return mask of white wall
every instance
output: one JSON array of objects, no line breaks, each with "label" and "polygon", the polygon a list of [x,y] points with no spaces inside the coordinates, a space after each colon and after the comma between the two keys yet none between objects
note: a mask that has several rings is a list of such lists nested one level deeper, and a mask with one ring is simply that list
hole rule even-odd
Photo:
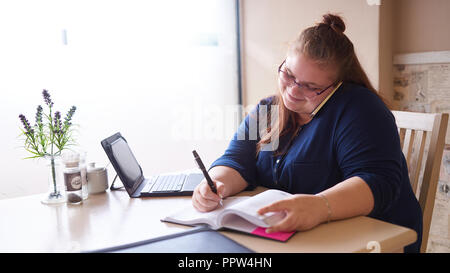
[{"label": "white wall", "polygon": [[[207,165],[223,153],[239,120],[237,115],[234,122],[231,113],[237,102],[236,46],[234,1],[221,0],[185,1],[133,1],[127,0],[105,1],[53,1],[13,0],[0,2],[0,118],[0,153],[0,199],[45,192],[47,188],[47,172],[42,162],[21,159],[29,155],[21,147],[19,113],[25,114],[33,125],[36,106],[43,103],[41,89],[48,89],[55,103],[55,108],[65,114],[73,104],[78,107],[73,121],[79,125],[78,140],[80,148],[88,152],[88,161],[95,161],[104,166],[108,161],[99,143],[102,139],[118,131],[125,136],[147,176],[154,173],[182,170],[196,167],[190,150],[197,149]],[[67,31],[67,46],[62,41],[62,31]],[[205,36],[212,38],[212,44],[204,45]],[[110,177],[114,174],[113,168],[109,168]],[[230,124],[227,129],[222,124]]]}]

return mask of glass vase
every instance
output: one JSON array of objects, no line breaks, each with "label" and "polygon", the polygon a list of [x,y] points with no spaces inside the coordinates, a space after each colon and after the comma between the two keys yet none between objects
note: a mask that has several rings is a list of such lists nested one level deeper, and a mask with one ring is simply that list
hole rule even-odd
[{"label": "glass vase", "polygon": [[61,204],[66,202],[65,190],[64,188],[63,181],[61,173],[61,160],[60,156],[45,156],[46,166],[48,173],[48,192],[44,196],[44,198],[40,201],[44,204]]}]

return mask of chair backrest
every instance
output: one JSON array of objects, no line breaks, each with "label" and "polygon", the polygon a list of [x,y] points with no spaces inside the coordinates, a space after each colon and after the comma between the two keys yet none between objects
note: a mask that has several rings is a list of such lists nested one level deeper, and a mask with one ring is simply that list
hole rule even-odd
[{"label": "chair backrest", "polygon": [[[410,180],[412,187],[416,197],[420,194],[418,198],[423,214],[423,232],[420,252],[426,252],[437,188],[441,163],[445,142],[449,114],[445,113],[422,113],[399,111],[392,111],[395,117],[397,126],[399,130],[400,143],[407,162]],[[426,150],[428,150],[426,157],[421,182],[419,178],[423,164],[422,164]]]}]

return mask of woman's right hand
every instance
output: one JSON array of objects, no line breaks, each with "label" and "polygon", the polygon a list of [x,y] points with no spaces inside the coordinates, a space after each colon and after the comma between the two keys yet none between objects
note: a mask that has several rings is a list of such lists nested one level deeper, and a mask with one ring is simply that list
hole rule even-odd
[{"label": "woman's right hand", "polygon": [[216,209],[225,195],[225,186],[221,181],[213,180],[216,186],[217,190],[217,194],[213,193],[205,178],[201,182],[194,190],[192,198],[192,204],[198,211],[203,212],[207,212]]}]

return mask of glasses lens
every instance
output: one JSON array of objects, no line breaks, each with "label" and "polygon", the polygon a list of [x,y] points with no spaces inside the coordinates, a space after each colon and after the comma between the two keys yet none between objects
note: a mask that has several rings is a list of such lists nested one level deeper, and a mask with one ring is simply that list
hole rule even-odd
[{"label": "glasses lens", "polygon": [[285,71],[281,70],[280,71],[279,76],[280,78],[283,82],[284,83],[289,85],[290,84],[294,82],[294,81]]},{"label": "glasses lens", "polygon": [[295,79],[287,74],[286,72],[281,69],[279,75],[280,79],[283,83],[284,85],[289,86],[295,86],[299,90],[302,95],[308,98],[312,98],[312,97],[316,96],[316,92],[305,86],[299,84],[295,82]]}]

